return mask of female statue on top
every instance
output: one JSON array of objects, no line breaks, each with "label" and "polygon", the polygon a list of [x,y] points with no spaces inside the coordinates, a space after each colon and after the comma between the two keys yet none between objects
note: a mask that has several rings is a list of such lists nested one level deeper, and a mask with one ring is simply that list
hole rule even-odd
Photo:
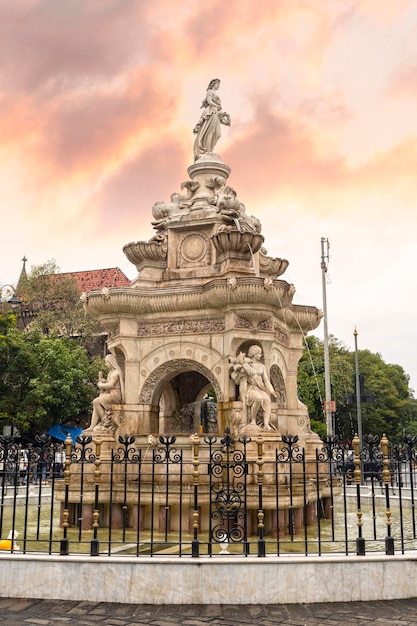
[{"label": "female statue on top", "polygon": [[213,79],[208,85],[206,97],[200,107],[204,109],[199,121],[193,131],[196,136],[194,144],[194,157],[196,161],[201,156],[208,153],[212,154],[215,146],[221,135],[221,131],[220,124],[230,125],[231,121],[230,116],[221,110],[221,101],[217,93],[220,85],[220,79]]}]

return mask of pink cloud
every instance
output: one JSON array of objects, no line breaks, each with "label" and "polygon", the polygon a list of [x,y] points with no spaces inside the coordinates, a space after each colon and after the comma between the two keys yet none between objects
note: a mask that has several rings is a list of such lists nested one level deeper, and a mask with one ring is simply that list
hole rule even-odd
[{"label": "pink cloud", "polygon": [[[277,194],[295,189],[295,194],[309,196],[316,191],[321,191],[322,185],[328,181],[331,186],[340,184],[346,176],[346,168],[342,157],[337,155],[321,156],[319,139],[313,130],[300,124],[298,119],[273,113],[265,104],[258,103],[254,117],[255,121],[248,125],[246,130],[223,155],[225,161],[233,165],[233,178],[249,199],[254,202],[259,201],[259,196],[273,200]],[[258,155],[261,164],[254,166],[254,155]],[[240,197],[241,201],[245,202],[244,198]]]},{"label": "pink cloud", "polygon": [[415,98],[417,94],[417,63],[411,62],[407,64],[403,64],[397,72],[392,78],[389,90],[390,95]]},{"label": "pink cloud", "polygon": [[97,235],[105,234],[109,229],[125,230],[130,241],[142,238],[140,225],[145,224],[149,232],[152,219],[152,207],[156,201],[169,201],[172,192],[180,192],[180,182],[187,179],[187,175],[182,166],[187,159],[182,146],[175,139],[167,140],[160,139],[151,147],[138,156],[126,163],[111,177],[105,182],[89,201],[89,205],[96,211],[97,229]]},{"label": "pink cloud", "polygon": [[373,154],[364,162],[355,166],[349,165],[342,153],[322,149],[323,137],[315,127],[303,122],[295,112],[292,116],[275,113],[264,103],[259,102],[253,122],[248,123],[245,130],[222,155],[225,162],[233,167],[229,183],[235,187],[241,201],[246,204],[250,213],[251,205],[268,204],[279,204],[289,200],[303,203],[304,209],[323,216],[333,213],[336,205],[339,212],[349,212],[361,205],[366,197],[373,204],[381,198],[414,206],[417,193],[417,181],[415,174],[417,167],[417,138],[408,138],[383,151]]},{"label": "pink cloud", "polygon": [[123,11],[118,0],[94,0],[87,2],[80,0],[71,0],[67,2],[57,2],[53,0],[38,0],[15,3],[2,3],[0,7],[0,55],[2,59],[2,83],[9,91],[20,90],[35,92],[40,90],[50,92],[80,81],[84,77],[87,86],[92,79],[111,76],[121,68],[131,63],[133,53],[139,53],[141,45],[137,30],[144,30],[146,19],[146,4],[139,2],[123,2]]}]

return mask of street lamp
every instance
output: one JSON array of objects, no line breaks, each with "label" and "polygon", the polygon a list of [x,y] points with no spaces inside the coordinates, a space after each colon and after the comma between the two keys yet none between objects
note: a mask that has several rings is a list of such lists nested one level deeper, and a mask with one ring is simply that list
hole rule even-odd
[{"label": "street lamp", "polygon": [[0,287],[0,298],[1,300],[5,299],[3,296],[3,290],[5,293],[6,297],[10,295],[14,296],[15,290],[15,289],[14,285],[9,284],[5,284]]},{"label": "street lamp", "polygon": [[3,305],[3,303],[7,303],[11,308],[15,312],[21,310],[22,304],[21,300],[16,296],[15,291],[15,287],[10,284],[6,284],[0,287],[0,305]]}]

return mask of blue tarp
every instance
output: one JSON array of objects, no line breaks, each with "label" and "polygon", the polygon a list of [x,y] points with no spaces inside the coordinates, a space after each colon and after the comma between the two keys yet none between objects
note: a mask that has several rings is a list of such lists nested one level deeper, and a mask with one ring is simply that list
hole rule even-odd
[{"label": "blue tarp", "polygon": [[63,442],[67,437],[69,433],[74,443],[76,442],[76,437],[82,433],[82,429],[72,426],[59,424],[55,424],[47,431],[47,435],[51,436],[52,438]]}]

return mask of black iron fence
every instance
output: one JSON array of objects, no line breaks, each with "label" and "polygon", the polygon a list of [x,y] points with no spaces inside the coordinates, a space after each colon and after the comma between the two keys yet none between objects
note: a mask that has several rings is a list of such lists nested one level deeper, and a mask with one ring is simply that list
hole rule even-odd
[{"label": "black iron fence", "polygon": [[12,439],[0,437],[0,549],[65,555],[69,554],[184,557],[242,555],[321,555],[333,552],[363,555],[369,552],[400,553],[417,549],[415,498],[417,437],[405,436],[400,446],[390,445],[386,438],[369,435],[361,442],[355,437],[352,450],[342,446],[337,437],[326,437],[320,445],[303,449],[297,437],[283,436],[278,445],[266,436],[233,438],[228,430],[223,436],[123,436],[112,448],[104,438],[82,435],[74,445],[68,437],[64,446],[52,443],[47,437],[40,438],[35,445],[24,448]]}]

